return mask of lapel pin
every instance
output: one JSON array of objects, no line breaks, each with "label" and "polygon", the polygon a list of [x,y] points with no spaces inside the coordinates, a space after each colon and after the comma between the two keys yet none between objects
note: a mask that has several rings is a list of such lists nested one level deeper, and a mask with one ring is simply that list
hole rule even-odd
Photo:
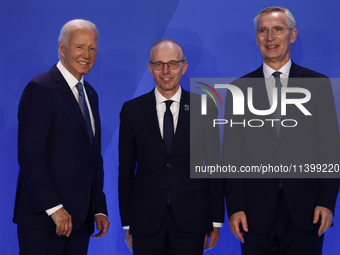
[{"label": "lapel pin", "polygon": [[189,105],[187,104],[184,105],[184,110],[187,111],[189,111]]}]

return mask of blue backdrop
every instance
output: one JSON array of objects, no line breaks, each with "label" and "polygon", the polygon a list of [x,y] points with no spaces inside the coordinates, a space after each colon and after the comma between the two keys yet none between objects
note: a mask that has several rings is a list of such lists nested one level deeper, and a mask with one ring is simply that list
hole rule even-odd
[{"label": "blue backdrop", "polygon": [[[340,23],[340,1],[328,0],[312,0],[306,1],[284,0],[240,0],[236,1],[216,0],[174,0],[170,1],[154,0],[94,0],[29,0],[0,0],[0,30],[1,34],[0,69],[0,202],[1,206],[0,229],[0,253],[7,255],[18,254],[18,246],[16,236],[16,225],[12,223],[12,217],[18,168],[17,159],[17,108],[21,94],[26,84],[35,76],[50,69],[57,62],[58,34],[63,24],[72,19],[79,18],[90,20],[96,24],[100,34],[98,57],[93,69],[85,78],[99,93],[103,135],[103,153],[105,168],[105,185],[111,226],[107,235],[101,239],[91,240],[88,254],[131,254],[126,247],[123,238],[124,233],[120,224],[117,196],[118,154],[117,150],[119,114],[123,102],[151,90],[155,86],[154,81],[147,68],[148,51],[154,42],[163,38],[171,38],[177,41],[183,46],[189,65],[188,71],[182,79],[182,86],[188,90],[191,77],[238,77],[259,67],[262,59],[255,42],[253,20],[258,11],[271,5],[281,5],[291,10],[297,22],[298,38],[292,48],[292,58],[296,63],[323,73],[331,77],[340,77],[340,52],[338,48],[340,41],[339,27]],[[221,236],[218,246],[206,254],[240,254],[239,242],[232,236],[227,223],[221,230]],[[334,226],[325,235],[324,253],[328,255],[340,255],[340,218],[335,215]],[[339,108],[340,96],[340,88],[332,87]]]}]

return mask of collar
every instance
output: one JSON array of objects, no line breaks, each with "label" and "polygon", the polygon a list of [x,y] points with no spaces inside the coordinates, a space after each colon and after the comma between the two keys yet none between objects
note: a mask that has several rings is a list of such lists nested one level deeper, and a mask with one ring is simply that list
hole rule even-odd
[{"label": "collar", "polygon": [[[280,78],[288,78],[289,76],[290,70],[292,63],[291,59],[289,59],[289,61],[282,67],[278,70],[280,72],[285,76]],[[263,64],[263,69],[264,77],[267,78],[271,77],[274,72],[276,72],[277,71],[273,69],[268,66],[264,63]]]},{"label": "collar", "polygon": [[[57,67],[66,81],[70,87],[72,89],[79,81],[65,68],[61,62],[60,60],[57,64]],[[83,75],[80,81],[84,86],[84,79]]]},{"label": "collar", "polygon": [[[164,103],[162,102],[169,100],[165,98],[165,97],[161,95],[157,89],[157,87],[155,87],[154,92],[155,90],[156,105],[159,104]],[[175,95],[171,98],[169,99],[172,100],[175,102],[179,103],[180,101],[181,96],[182,92],[181,85]]]}]

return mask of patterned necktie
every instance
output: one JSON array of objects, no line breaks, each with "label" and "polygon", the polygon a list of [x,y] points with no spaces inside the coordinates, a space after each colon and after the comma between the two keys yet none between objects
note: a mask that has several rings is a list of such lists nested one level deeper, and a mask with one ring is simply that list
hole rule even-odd
[{"label": "patterned necktie", "polygon": [[83,116],[85,121],[88,133],[89,138],[92,146],[93,142],[93,133],[90,116],[84,93],[83,86],[81,82],[78,82],[76,85],[79,95],[79,105]]},{"label": "patterned necktie", "polygon": [[279,137],[281,125],[281,91],[282,85],[280,80],[280,76],[281,72],[275,72],[272,74],[275,78],[275,84],[277,88],[277,107],[273,114],[274,119],[279,119],[279,121],[275,121],[274,124],[275,130],[276,128],[277,137]]},{"label": "patterned necktie", "polygon": [[171,147],[174,135],[174,130],[173,117],[170,107],[173,102],[172,100],[166,100],[168,101],[164,101],[166,105],[166,110],[164,114],[163,133],[163,137],[168,154],[169,154]]}]

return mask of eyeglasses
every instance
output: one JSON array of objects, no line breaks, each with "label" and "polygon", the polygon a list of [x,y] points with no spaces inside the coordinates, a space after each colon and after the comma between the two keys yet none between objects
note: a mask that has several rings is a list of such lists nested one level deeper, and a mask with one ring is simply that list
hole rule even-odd
[{"label": "eyeglasses", "polygon": [[285,30],[289,30],[293,28],[276,27],[274,27],[270,29],[265,28],[261,28],[257,30],[257,35],[260,37],[267,37],[269,33],[269,29],[271,33],[273,35],[282,35],[284,31]]},{"label": "eyeglasses", "polygon": [[167,65],[170,70],[176,70],[178,67],[180,62],[185,62],[186,60],[175,61],[173,60],[171,61],[170,61],[166,63],[159,61],[155,62],[149,61],[153,66],[155,70],[162,70],[164,68],[165,64]]}]

